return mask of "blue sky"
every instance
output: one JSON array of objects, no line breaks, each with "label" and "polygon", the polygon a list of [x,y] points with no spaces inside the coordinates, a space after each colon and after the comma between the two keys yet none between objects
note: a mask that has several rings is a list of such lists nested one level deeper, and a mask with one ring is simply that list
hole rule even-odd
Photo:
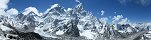
[{"label": "blue sky", "polygon": [[[83,4],[85,10],[90,11],[94,14],[93,15],[99,18],[103,17],[107,17],[111,16],[112,17],[118,15],[123,15],[123,17],[127,17],[131,22],[151,22],[151,6],[150,2],[151,2],[150,0],[142,1],[144,0],[80,0]],[[46,10],[46,9],[51,7],[51,5],[55,4],[59,4],[64,7],[67,8],[73,8],[76,4],[75,0],[10,0],[10,2],[8,4],[9,9],[11,8],[15,8],[20,12],[21,12],[28,7],[35,7],[41,12],[47,11]],[[104,11],[104,15],[98,14],[99,12],[100,14],[102,9]]]}]

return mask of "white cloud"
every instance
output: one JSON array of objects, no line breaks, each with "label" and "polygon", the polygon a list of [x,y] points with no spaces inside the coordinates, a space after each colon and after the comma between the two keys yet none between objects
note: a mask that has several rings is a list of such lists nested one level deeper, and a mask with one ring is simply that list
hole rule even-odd
[{"label": "white cloud", "polygon": [[128,24],[129,22],[129,21],[126,17],[125,19],[121,19],[121,21],[117,24]]},{"label": "white cloud", "polygon": [[6,14],[9,15],[17,15],[18,14],[18,10],[14,9],[16,8],[11,8],[11,9],[6,11]]},{"label": "white cloud", "polygon": [[132,2],[145,6],[151,5],[150,4],[151,1],[149,0],[118,0],[120,3],[125,5],[126,4]]},{"label": "white cloud", "polygon": [[141,5],[146,6],[150,5],[150,0],[140,0],[140,4],[143,4]]},{"label": "white cloud", "polygon": [[39,12],[38,11],[35,7],[29,7],[25,9],[23,13],[25,15],[30,14],[28,13],[33,12],[37,15],[40,16]]},{"label": "white cloud", "polygon": [[127,0],[117,0],[122,4],[126,4],[127,2]]},{"label": "white cloud", "polygon": [[100,20],[104,25],[107,24],[108,18],[106,17],[101,18]]},{"label": "white cloud", "polygon": [[8,0],[0,0],[0,15],[4,15],[6,13],[5,10],[6,9],[8,8],[7,3],[10,1]]},{"label": "white cloud", "polygon": [[111,19],[113,19],[112,22],[114,24],[128,24],[129,22],[130,21],[126,18],[125,17],[124,19],[122,15],[118,15],[116,16],[115,16]]},{"label": "white cloud", "polygon": [[113,20],[117,21],[121,19],[122,18],[124,17],[121,15],[116,15],[118,16],[114,16]]},{"label": "white cloud", "polygon": [[120,22],[118,21],[124,17],[122,15],[119,15],[115,16],[111,19],[113,19],[112,22],[114,24],[118,24],[116,23]]},{"label": "white cloud", "polygon": [[101,15],[105,15],[103,14],[105,13],[102,9],[101,14]]},{"label": "white cloud", "polygon": [[0,0],[0,9],[3,9],[4,10],[8,8],[7,3],[10,1],[8,0]]}]

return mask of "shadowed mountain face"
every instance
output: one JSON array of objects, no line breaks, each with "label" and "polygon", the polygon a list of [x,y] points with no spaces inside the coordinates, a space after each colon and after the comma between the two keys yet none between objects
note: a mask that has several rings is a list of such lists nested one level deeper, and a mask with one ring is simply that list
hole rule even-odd
[{"label": "shadowed mountain face", "polygon": [[78,27],[77,26],[78,21],[74,20],[72,21],[71,22],[71,27],[69,27],[69,28],[65,33],[65,35],[69,35],[75,37],[76,37],[80,36]]},{"label": "shadowed mountain face", "polygon": [[151,37],[150,36],[149,27],[151,26],[144,24],[136,24],[135,26],[132,24],[128,23],[118,24],[120,23],[115,23],[109,24],[104,21],[106,20],[103,20],[99,19],[92,15],[92,13],[84,10],[81,2],[77,1],[77,3],[79,4],[72,8],[65,9],[61,6],[58,4],[51,5],[53,6],[47,10],[45,13],[41,14],[41,15],[36,13],[34,10],[29,10],[31,11],[25,10],[29,12],[15,15],[10,15],[8,16],[4,15],[0,15],[0,35],[1,33],[0,38],[5,40],[10,39],[27,40],[92,40],[90,39],[99,40],[139,40],[141,39],[146,40],[150,40]]}]

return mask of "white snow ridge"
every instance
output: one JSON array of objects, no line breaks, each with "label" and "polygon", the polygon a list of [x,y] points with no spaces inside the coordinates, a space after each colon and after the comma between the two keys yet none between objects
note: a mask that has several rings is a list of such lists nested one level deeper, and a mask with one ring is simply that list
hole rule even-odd
[{"label": "white snow ridge", "polygon": [[[66,9],[59,5],[60,4],[55,4],[53,5],[49,8],[43,13],[39,13],[39,11],[34,7],[29,7],[27,8],[21,13],[18,12],[17,9],[13,8],[5,12],[6,8],[5,6],[3,7],[0,6],[0,14],[9,14],[8,16],[6,15],[0,15],[0,40],[151,40],[151,34],[150,29],[151,25],[150,25],[151,23],[129,23],[131,22],[127,19],[129,18],[125,18],[121,15],[114,16],[111,23],[107,22],[110,20],[108,17],[103,17],[99,19],[96,17],[92,15],[92,13],[87,11],[83,9],[83,7],[82,3],[78,0],[75,1],[78,2],[78,5],[74,6],[76,7]],[[101,15],[104,15],[104,11],[102,11],[103,14]]]}]

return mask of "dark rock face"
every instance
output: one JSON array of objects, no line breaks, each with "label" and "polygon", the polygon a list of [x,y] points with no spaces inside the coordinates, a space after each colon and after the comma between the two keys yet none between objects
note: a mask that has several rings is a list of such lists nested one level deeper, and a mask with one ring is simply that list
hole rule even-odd
[{"label": "dark rock face", "polygon": [[37,39],[42,40],[43,39],[39,34],[32,32],[24,33],[22,32],[18,34],[20,38],[29,39]]},{"label": "dark rock face", "polygon": [[129,27],[131,26],[128,24],[124,24],[120,25],[122,24],[117,24],[117,28],[120,30],[124,30]]},{"label": "dark rock face", "polygon": [[[13,31],[11,31],[11,34],[13,34],[13,35],[9,35],[8,38],[13,39],[19,39],[30,40],[33,39],[40,40],[44,39],[38,34],[33,32],[29,32],[27,33],[21,32],[17,33]],[[17,38],[16,36],[12,36],[15,35],[17,35]],[[6,35],[8,35],[7,33]]]},{"label": "dark rock face", "polygon": [[71,27],[69,27],[69,28],[65,33],[65,35],[67,35],[71,36],[76,37],[80,36],[78,27],[77,26],[77,21],[71,21]]}]

